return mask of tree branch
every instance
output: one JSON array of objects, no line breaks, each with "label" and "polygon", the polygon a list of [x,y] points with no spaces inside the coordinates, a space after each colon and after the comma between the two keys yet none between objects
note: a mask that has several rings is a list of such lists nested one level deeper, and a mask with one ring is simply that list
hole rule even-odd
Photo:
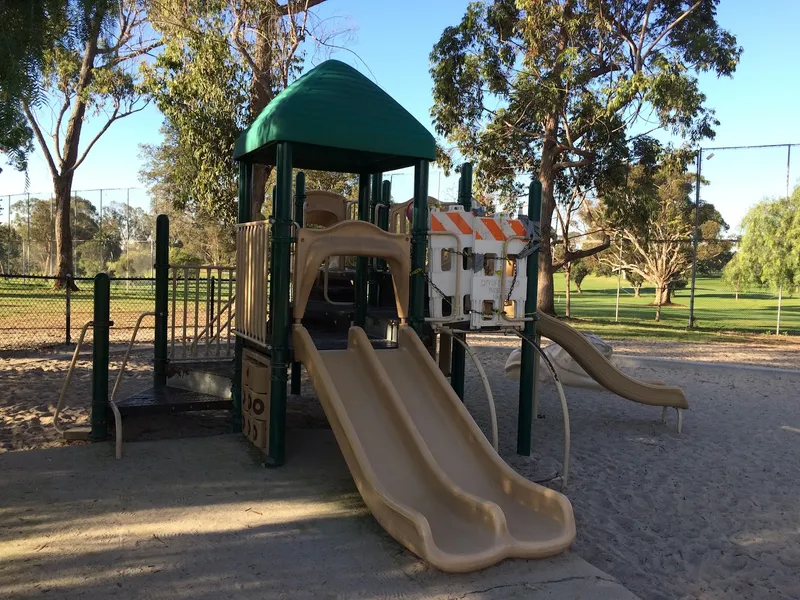
[{"label": "tree branch", "polygon": [[24,112],[28,120],[41,147],[47,161],[53,177],[57,176],[59,173],[41,130],[37,122],[26,101],[23,100],[22,104]]},{"label": "tree branch", "polygon": [[119,114],[119,106],[116,107],[107,121],[90,142],[80,157],[70,169],[72,171],[76,170],[84,160],[93,146],[108,129],[113,122],[120,119],[141,111],[149,104],[149,100],[139,107]]},{"label": "tree branch", "polygon": [[589,248],[574,251],[570,251],[565,244],[565,253],[562,259],[553,263],[552,267],[553,271],[556,271],[564,266],[568,263],[597,254],[609,248],[611,244],[611,240],[610,236],[606,235],[603,241],[596,246]]},{"label": "tree branch", "polygon": [[661,32],[642,54],[641,61],[643,62],[644,60],[658,43],[677,25],[682,21],[701,4],[702,4],[703,0],[697,0],[695,3]]},{"label": "tree branch", "polygon": [[278,6],[278,14],[281,16],[285,16],[289,14],[307,11],[326,1],[327,0],[290,0],[287,4]]}]

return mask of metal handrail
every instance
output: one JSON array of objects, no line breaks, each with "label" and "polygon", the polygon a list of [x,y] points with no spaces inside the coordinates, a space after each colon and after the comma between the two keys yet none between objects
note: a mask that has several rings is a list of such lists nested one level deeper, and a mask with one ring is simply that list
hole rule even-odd
[{"label": "metal handrail", "polygon": [[228,318],[222,326],[217,328],[217,333],[206,343],[212,343],[220,336],[220,332],[225,329],[232,320],[235,315],[235,311],[232,310],[236,300],[235,294],[221,309],[211,322],[207,323],[205,327],[196,335],[189,350],[193,353],[196,351],[198,342],[205,335],[210,327],[220,321],[223,314],[227,311],[231,313]]},{"label": "metal handrail", "polygon": [[122,451],[122,421],[120,412],[115,403],[115,399],[132,349],[141,324],[144,318],[148,316],[156,316],[156,312],[145,312],[139,316],[136,323],[127,349],[125,354],[110,397],[109,402],[110,407],[114,415],[115,423],[115,456],[117,460],[121,459]]},{"label": "metal handrail", "polygon": [[89,321],[83,325],[73,355],[67,374],[65,381],[59,396],[54,415],[53,423],[57,432],[63,435],[66,431],[59,426],[58,421],[59,416],[64,404],[66,396],[80,352],[88,328],[93,325],[93,321]]}]

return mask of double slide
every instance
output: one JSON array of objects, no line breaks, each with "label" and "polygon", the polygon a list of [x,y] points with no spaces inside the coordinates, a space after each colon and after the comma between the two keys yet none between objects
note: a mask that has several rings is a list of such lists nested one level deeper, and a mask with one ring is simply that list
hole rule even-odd
[{"label": "double slide", "polygon": [[571,504],[564,495],[524,479],[512,469],[495,452],[411,327],[401,326],[398,349],[374,350],[362,328],[350,328],[347,349],[319,351],[303,325],[294,325],[294,345],[296,356],[306,367],[361,495],[380,524],[399,542],[438,569],[450,572],[466,572],[486,567],[508,557],[537,558],[557,554],[567,549],[575,538],[576,528]]}]

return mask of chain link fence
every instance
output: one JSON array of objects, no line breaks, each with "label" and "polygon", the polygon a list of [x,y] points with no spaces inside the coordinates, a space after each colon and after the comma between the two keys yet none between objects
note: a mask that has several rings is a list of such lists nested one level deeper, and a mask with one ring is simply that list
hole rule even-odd
[{"label": "chain link fence", "polygon": [[[150,200],[145,190],[137,188],[77,190],[73,193],[70,209],[70,221],[73,240],[73,256],[75,277],[92,276],[100,271],[119,277],[152,277],[154,227],[155,217],[152,213]],[[36,193],[12,194],[0,198],[0,273],[53,276],[57,265],[55,233],[56,205],[52,193]]]},{"label": "chain link fence", "polygon": [[[0,275],[0,351],[36,349],[71,344],[75,342],[83,325],[93,318],[93,278],[74,277],[78,291],[70,290],[66,280],[55,277],[28,275],[5,275]],[[114,323],[111,333],[112,342],[127,342],[138,317],[141,313],[153,310],[155,298],[155,280],[150,278],[111,278],[111,319]],[[153,343],[153,324],[151,319],[143,323],[137,341],[143,343]]]}]

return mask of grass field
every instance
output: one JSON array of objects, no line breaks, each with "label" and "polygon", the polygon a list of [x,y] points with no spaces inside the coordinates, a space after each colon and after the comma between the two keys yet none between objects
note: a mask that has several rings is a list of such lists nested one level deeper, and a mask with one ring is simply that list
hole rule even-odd
[{"label": "grass field", "polygon": [[[640,298],[635,298],[632,289],[623,284],[619,306],[619,323],[614,322],[617,278],[588,276],[583,282],[581,295],[573,288],[571,306],[572,324],[581,329],[589,329],[605,337],[620,339],[632,339],[639,338],[696,341],[722,339],[729,341],[755,334],[775,334],[778,301],[777,295],[765,290],[738,295],[739,299],[716,278],[697,278],[695,304],[696,331],[685,331],[688,323],[690,293],[688,289],[680,290],[673,297],[674,306],[662,306],[661,322],[655,322],[656,307],[651,305],[654,295],[653,287],[642,287]],[[781,334],[800,335],[800,297],[783,295],[781,315]],[[557,273],[555,278],[557,312],[563,316],[565,307],[565,288],[563,274]]]},{"label": "grass field", "polygon": [[[580,329],[590,330],[610,339],[649,339],[697,341],[744,341],[750,336],[760,334],[774,334],[777,314],[777,296],[767,291],[741,294],[737,301],[733,293],[725,288],[719,279],[699,278],[697,282],[696,303],[696,331],[687,331],[689,296],[688,289],[678,291],[673,300],[676,305],[662,308],[662,322],[654,322],[656,308],[650,305],[653,298],[653,287],[643,287],[640,298],[635,298],[630,287],[623,287],[620,299],[619,322],[614,322],[617,279],[589,276],[582,283],[583,294],[572,293],[572,324]],[[0,349],[34,347],[65,342],[66,300],[64,291],[53,291],[51,281],[0,278]],[[124,341],[130,337],[130,330],[141,313],[153,310],[154,289],[151,281],[112,281],[111,319],[115,322],[111,340]],[[80,291],[71,294],[71,339],[75,340],[82,325],[92,318],[92,281],[80,281]],[[783,296],[780,333],[800,336],[800,297]],[[556,273],[556,307],[558,314],[564,314],[564,277]],[[152,341],[152,321],[148,319],[140,336],[141,341]],[[182,309],[183,291],[179,281],[177,299],[178,313]],[[193,329],[194,317],[190,308],[187,327]],[[204,281],[198,291],[202,299],[206,294]],[[198,314],[199,327],[205,324],[205,315]],[[195,292],[193,284],[188,291],[192,298]]]}]

